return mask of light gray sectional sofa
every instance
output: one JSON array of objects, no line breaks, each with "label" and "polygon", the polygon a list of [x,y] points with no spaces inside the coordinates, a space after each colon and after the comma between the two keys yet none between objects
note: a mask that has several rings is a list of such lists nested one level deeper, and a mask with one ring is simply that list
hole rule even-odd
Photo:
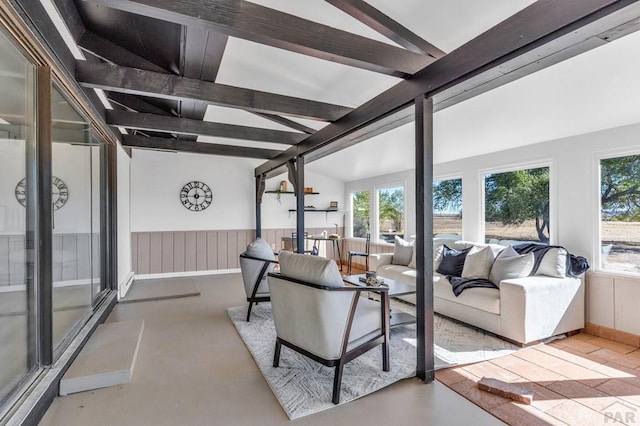
[{"label": "light gray sectional sofa", "polygon": [[[434,306],[435,312],[483,329],[521,345],[530,344],[555,335],[575,331],[584,327],[584,285],[581,278],[566,275],[566,266],[570,259],[565,249],[551,249],[543,256],[535,275],[528,276],[532,269],[533,255],[522,255],[508,260],[510,246],[499,244],[482,244],[464,241],[434,239]],[[459,296],[454,295],[453,287],[445,275],[435,272],[441,266],[445,243],[447,248],[458,250],[470,249],[465,259],[462,276],[490,278],[499,288],[466,288]],[[377,271],[378,275],[416,286],[415,253],[408,264],[401,264],[406,262],[408,251],[407,244],[396,241],[395,253],[371,254],[371,269]],[[415,304],[415,295],[404,299]]]}]

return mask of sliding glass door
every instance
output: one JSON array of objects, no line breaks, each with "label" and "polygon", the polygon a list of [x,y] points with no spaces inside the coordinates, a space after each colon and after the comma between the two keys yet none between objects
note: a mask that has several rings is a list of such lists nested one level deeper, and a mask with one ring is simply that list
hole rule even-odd
[{"label": "sliding glass door", "polygon": [[90,123],[54,84],[52,95],[52,185],[53,287],[53,348],[59,348],[64,341],[73,337],[74,328],[80,327],[92,312],[93,305],[102,289],[101,245],[104,240],[101,236],[102,210],[101,206],[105,198],[102,193],[104,146],[98,139],[92,136]]},{"label": "sliding glass door", "polygon": [[35,68],[13,44],[7,36],[0,31],[0,85],[2,92],[0,99],[0,329],[0,404],[5,400],[11,391],[35,365],[34,276],[34,254],[33,250],[35,198],[29,196],[28,189],[34,186],[35,114]]}]

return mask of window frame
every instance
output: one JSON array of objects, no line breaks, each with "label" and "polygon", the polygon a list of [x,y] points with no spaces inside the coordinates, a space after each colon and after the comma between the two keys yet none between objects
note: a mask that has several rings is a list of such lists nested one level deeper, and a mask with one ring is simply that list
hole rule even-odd
[{"label": "window frame", "polygon": [[[462,221],[461,236],[460,240],[465,240],[465,218],[464,213],[465,195],[465,180],[461,172],[456,174],[452,174],[433,176],[432,186],[437,182],[449,180],[460,180],[462,189],[461,201]],[[432,207],[433,205],[433,199],[432,201]]]},{"label": "window frame", "polygon": [[[403,233],[404,231],[403,239],[409,240],[406,235],[407,221],[407,188],[406,181],[390,181],[387,182],[376,184],[373,188],[375,195],[373,202],[374,206],[373,213],[374,211],[374,219],[372,228],[370,231],[372,236],[376,242],[383,243],[392,244],[394,243],[389,243],[383,240],[380,235],[380,195],[379,197],[380,190],[396,188],[402,188],[403,192]],[[371,215],[370,213],[370,225],[371,223]]]},{"label": "window frame", "polygon": [[364,240],[364,237],[358,237],[354,236],[354,213],[355,211],[353,201],[353,194],[365,192],[369,193],[369,233],[373,234],[371,222],[372,205],[371,188],[364,188],[362,189],[358,189],[352,190],[348,192],[349,200],[349,213],[350,215],[349,220],[350,228],[349,233],[349,237],[351,238]]},{"label": "window frame", "polygon": [[603,268],[602,263],[601,242],[602,244],[602,223],[601,186],[601,161],[604,160],[628,156],[640,156],[640,149],[632,149],[628,147],[626,148],[605,150],[594,153],[593,160],[593,181],[592,188],[594,189],[593,196],[593,206],[595,214],[593,216],[593,240],[591,249],[592,253],[593,264],[589,268],[596,272],[605,274],[632,277],[636,278],[640,276],[640,272],[635,272],[607,269]]},{"label": "window frame", "polygon": [[550,226],[549,239],[548,245],[557,244],[558,238],[557,228],[558,224],[557,205],[557,192],[558,194],[555,166],[553,159],[548,158],[527,162],[522,162],[510,163],[497,167],[486,168],[478,170],[479,176],[478,180],[479,184],[480,206],[479,225],[480,237],[482,241],[486,241],[486,196],[485,191],[486,185],[485,178],[487,174],[493,174],[548,167],[549,171],[549,222],[554,226]]}]

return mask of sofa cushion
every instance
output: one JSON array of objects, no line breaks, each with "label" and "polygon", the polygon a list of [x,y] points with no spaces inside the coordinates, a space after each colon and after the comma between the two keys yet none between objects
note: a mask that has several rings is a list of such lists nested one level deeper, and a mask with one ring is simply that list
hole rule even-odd
[{"label": "sofa cushion", "polygon": [[444,244],[442,254],[442,259],[436,271],[442,275],[461,276],[464,267],[465,259],[472,247],[462,250],[458,250],[450,248]]},{"label": "sofa cushion", "polygon": [[275,256],[273,250],[267,241],[261,238],[257,238],[257,239],[249,244],[245,252],[247,256],[268,260],[275,260]]},{"label": "sofa cushion", "polygon": [[535,274],[536,275],[543,275],[553,277],[563,278],[566,277],[567,263],[567,251],[563,248],[551,248],[545,253]]},{"label": "sofa cushion", "polygon": [[377,272],[380,277],[387,278],[399,282],[416,286],[415,285],[416,275],[417,271],[407,266],[397,265],[383,265],[378,268]]},{"label": "sofa cushion", "polygon": [[526,277],[531,273],[534,263],[534,256],[532,252],[527,254],[506,257],[500,256],[495,260],[491,269],[489,280],[498,286],[502,280],[516,278]]},{"label": "sofa cushion", "polygon": [[394,250],[392,264],[398,265],[402,265],[407,266],[411,261],[413,253],[413,243],[405,240],[395,235]]},{"label": "sofa cushion", "polygon": [[331,287],[341,287],[345,284],[334,260],[328,259],[323,257],[292,253],[288,251],[281,251],[279,254],[280,271],[284,276],[320,285]]},{"label": "sofa cushion", "polygon": [[447,278],[439,274],[435,274],[433,279],[434,283],[434,297],[447,300],[457,304],[467,306],[498,315],[500,314],[500,294],[498,289],[486,288],[471,288],[467,289],[457,297],[453,293],[451,285]]},{"label": "sofa cushion", "polygon": [[486,246],[481,248],[475,247],[471,248],[465,259],[462,275],[463,278],[475,278],[488,279],[494,260],[494,256],[493,252],[489,246]]}]

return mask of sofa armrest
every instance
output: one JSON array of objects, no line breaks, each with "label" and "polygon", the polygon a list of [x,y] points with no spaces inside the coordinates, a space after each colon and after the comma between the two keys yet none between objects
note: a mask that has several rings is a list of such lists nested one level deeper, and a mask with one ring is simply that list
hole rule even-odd
[{"label": "sofa armrest", "polygon": [[375,254],[370,254],[369,258],[370,260],[369,264],[372,271],[377,271],[378,267],[385,265],[388,265],[392,263],[393,253],[379,253]]},{"label": "sofa armrest", "polygon": [[584,286],[581,279],[572,277],[560,278],[541,276],[531,276],[523,278],[504,280],[500,283],[500,304],[501,332],[503,336],[525,344],[559,334],[583,328],[584,324]]}]

